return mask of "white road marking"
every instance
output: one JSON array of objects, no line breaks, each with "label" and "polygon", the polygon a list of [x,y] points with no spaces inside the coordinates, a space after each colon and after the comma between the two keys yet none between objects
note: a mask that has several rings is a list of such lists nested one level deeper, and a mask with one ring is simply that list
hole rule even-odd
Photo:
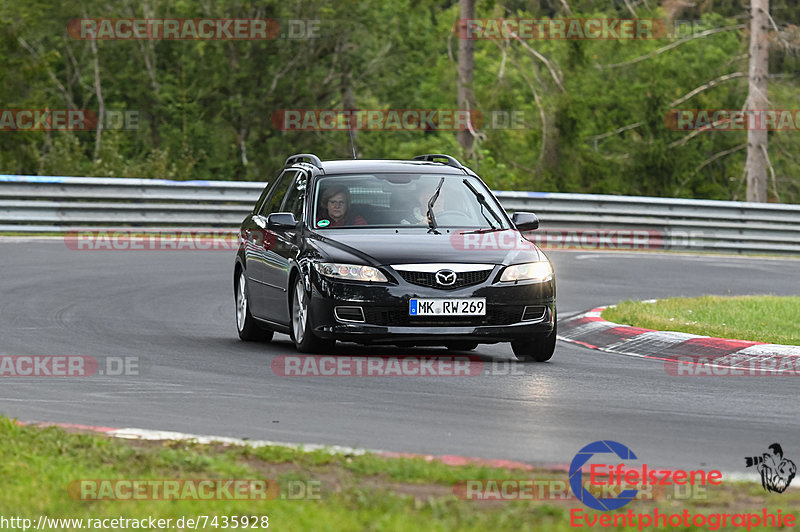
[{"label": "white road marking", "polygon": [[199,435],[187,433],[131,428],[123,428],[106,432],[111,436],[123,439],[144,440],[150,441],[163,440],[186,441],[202,444],[220,443],[229,445],[255,447],[275,446],[307,451],[326,451],[333,454],[362,455],[368,453],[379,453],[384,451],[363,449],[336,445],[306,444],[279,442],[264,440],[250,440],[238,438],[219,436]]}]

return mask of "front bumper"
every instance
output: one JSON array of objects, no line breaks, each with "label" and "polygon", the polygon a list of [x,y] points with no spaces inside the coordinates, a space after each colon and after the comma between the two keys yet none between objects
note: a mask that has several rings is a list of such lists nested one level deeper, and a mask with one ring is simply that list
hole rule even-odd
[{"label": "front bumper", "polygon": [[[555,279],[542,282],[521,282],[512,285],[487,282],[472,286],[449,290],[424,287],[407,283],[374,285],[333,281],[315,275],[312,283],[310,320],[313,331],[318,337],[362,343],[433,345],[453,341],[469,341],[481,343],[493,343],[527,339],[548,334],[553,330],[555,311]],[[487,309],[486,316],[421,317],[409,315],[409,299],[414,298],[458,298],[481,297],[486,298]],[[363,308],[363,322],[338,319],[333,311],[338,305]],[[523,321],[524,307],[542,307],[541,315]],[[489,279],[497,278],[494,273]]]}]

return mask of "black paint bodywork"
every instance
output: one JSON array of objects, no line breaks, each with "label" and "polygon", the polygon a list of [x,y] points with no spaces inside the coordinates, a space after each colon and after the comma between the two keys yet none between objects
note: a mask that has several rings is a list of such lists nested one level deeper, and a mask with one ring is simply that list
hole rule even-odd
[{"label": "black paint bodywork", "polygon": [[[299,275],[310,296],[310,316],[312,329],[318,337],[365,343],[432,345],[455,341],[486,343],[505,342],[547,335],[553,330],[555,314],[555,280],[498,283],[504,266],[548,259],[516,229],[494,232],[496,240],[521,243],[502,249],[465,250],[454,244],[464,231],[442,228],[438,235],[424,227],[315,229],[311,227],[312,194],[306,194],[303,214],[294,226],[286,224],[286,215],[271,218],[282,223],[269,225],[267,212],[259,212],[263,205],[270,205],[275,183],[271,183],[240,227],[234,277],[244,268],[247,279],[251,314],[263,325],[278,332],[290,333],[291,287]],[[417,161],[353,161],[326,161],[322,168],[306,163],[295,163],[286,169],[297,171],[307,180],[306,191],[313,191],[317,177],[344,174],[395,172],[434,173],[438,175],[476,175],[469,170],[451,167],[440,163]],[[492,273],[484,283],[455,289],[426,287],[406,282],[390,265],[423,263],[493,264]],[[486,297],[487,315],[483,317],[408,317],[409,300],[413,297],[442,298]],[[332,262],[369,265],[380,269],[390,282],[384,283],[337,281],[319,275],[312,266],[314,262]],[[365,323],[338,320],[332,311],[336,305],[354,305],[364,308]],[[524,306],[545,306],[546,310],[542,320],[521,321]],[[482,193],[506,215],[486,185]]]}]

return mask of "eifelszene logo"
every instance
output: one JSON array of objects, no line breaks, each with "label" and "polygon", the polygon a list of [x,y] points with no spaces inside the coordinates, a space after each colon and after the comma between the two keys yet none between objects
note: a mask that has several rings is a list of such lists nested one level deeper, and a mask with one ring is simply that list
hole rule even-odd
[{"label": "eifelszene logo", "polygon": [[[636,498],[640,490],[645,490],[655,486],[680,486],[690,488],[709,485],[721,485],[722,473],[718,470],[705,471],[701,470],[661,469],[652,468],[645,463],[632,467],[626,464],[627,461],[638,461],[637,457],[631,449],[621,443],[609,440],[602,440],[590,443],[581,449],[575,456],[570,465],[569,472],[569,484],[574,495],[585,505],[595,510],[606,511],[620,509]],[[611,460],[600,463],[589,463],[595,455],[611,454]],[[589,482],[585,483],[583,478],[584,468],[589,470]],[[588,488],[599,488],[601,493],[599,497]]]},{"label": "eifelszene logo", "polygon": [[596,453],[614,453],[620,460],[637,460],[636,455],[626,446],[617,442],[607,440],[592,442],[581,449],[575,456],[570,466],[569,475],[570,486],[575,496],[588,507],[602,511],[613,510],[621,508],[630,502],[637,494],[639,490],[624,490],[615,498],[597,498],[583,487],[582,466],[588,462]]},{"label": "eifelszene logo", "polygon": [[747,457],[745,459],[746,467],[756,467],[761,477],[762,485],[765,491],[782,493],[788,488],[796,473],[797,468],[794,462],[784,457],[781,445],[776,442],[769,446],[770,452],[764,452],[761,456]]}]

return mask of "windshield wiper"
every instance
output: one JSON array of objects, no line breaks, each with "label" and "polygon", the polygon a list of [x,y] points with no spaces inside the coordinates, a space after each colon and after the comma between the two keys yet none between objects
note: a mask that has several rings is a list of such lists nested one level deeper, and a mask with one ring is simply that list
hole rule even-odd
[{"label": "windshield wiper", "polygon": [[469,231],[463,231],[462,234],[481,234],[495,232],[499,231],[503,231],[506,229],[494,227],[489,227],[491,228],[480,228],[475,230]]},{"label": "windshield wiper", "polygon": [[489,224],[492,230],[498,229],[491,221],[484,211],[484,207],[490,212],[499,225],[503,226],[503,222],[494,210],[488,204],[484,195],[477,190],[475,188],[467,179],[463,179],[462,182],[475,196],[481,207],[481,214]]},{"label": "windshield wiper", "polygon": [[429,227],[429,232],[433,232],[436,234],[440,234],[435,227],[437,227],[433,211],[433,207],[435,203],[438,198],[445,179],[446,178],[442,177],[434,193],[428,201],[428,206],[427,215]]}]

